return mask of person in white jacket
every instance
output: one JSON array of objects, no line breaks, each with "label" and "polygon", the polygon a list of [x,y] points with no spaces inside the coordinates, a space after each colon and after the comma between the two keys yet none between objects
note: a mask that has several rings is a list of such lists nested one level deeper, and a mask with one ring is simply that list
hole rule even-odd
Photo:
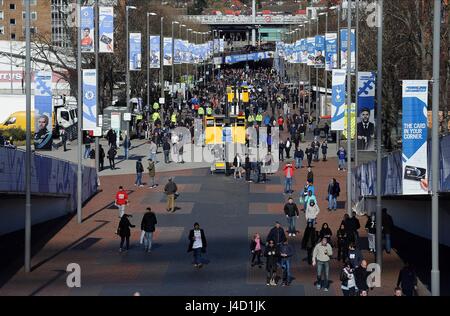
[{"label": "person in white jacket", "polygon": [[320,210],[315,200],[310,200],[308,205],[307,206],[305,213],[307,224],[311,223],[311,225],[315,225],[317,222],[316,218],[320,211]]}]

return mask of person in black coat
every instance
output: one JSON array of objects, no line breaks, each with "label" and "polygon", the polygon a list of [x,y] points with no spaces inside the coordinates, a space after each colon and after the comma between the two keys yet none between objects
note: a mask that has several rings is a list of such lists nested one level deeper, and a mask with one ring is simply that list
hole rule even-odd
[{"label": "person in black coat", "polygon": [[125,251],[129,249],[129,239],[131,234],[130,229],[135,227],[135,225],[132,225],[129,220],[130,219],[127,218],[132,216],[128,214],[124,214],[121,218],[117,231],[117,233],[121,238],[120,247],[119,251],[121,252],[124,250],[123,247],[124,241],[126,241],[126,247]]},{"label": "person in black coat", "polygon": [[199,223],[195,223],[194,225],[194,229],[190,230],[188,240],[189,238],[189,243],[188,252],[189,252],[193,251],[194,263],[194,267],[199,268],[201,268],[203,264],[202,261],[201,254],[206,252],[207,243],[204,231],[205,230],[201,229]]},{"label": "person in black coat", "polygon": [[387,209],[383,207],[382,212],[382,233],[384,237],[385,241],[385,248],[387,253],[389,254],[391,250],[391,238],[392,230],[394,225],[392,217],[387,213]]},{"label": "person in black coat", "polygon": [[303,236],[302,243],[302,249],[306,249],[307,251],[307,260],[309,265],[313,264],[312,263],[312,254],[313,250],[317,243],[318,239],[318,233],[312,223],[308,223]]},{"label": "person in black coat", "polygon": [[107,155],[109,160],[110,167],[113,171],[115,168],[115,156],[117,155],[117,151],[115,146],[112,145],[108,151]]},{"label": "person in black coat", "polygon": [[367,283],[367,279],[370,274],[370,273],[367,269],[367,262],[366,260],[362,260],[360,265],[354,269],[354,273],[356,286],[360,294],[363,291],[368,291],[369,287]]},{"label": "person in black coat", "polygon": [[338,231],[337,231],[338,251],[337,260],[339,261],[342,259],[344,263],[345,261],[348,256],[348,245],[347,232],[343,223],[342,222]]},{"label": "person in black coat", "polygon": [[151,252],[153,233],[155,230],[155,226],[157,222],[156,216],[154,212],[152,212],[150,207],[147,207],[147,211],[144,215],[141,222],[141,230],[145,232],[143,242],[144,240],[144,247],[145,251],[150,252]]},{"label": "person in black coat", "polygon": [[245,166],[244,164],[246,180],[247,182],[251,182],[250,178],[251,174],[251,164],[249,156],[247,155],[245,159]]},{"label": "person in black coat", "polygon": [[284,229],[281,226],[279,222],[276,222],[275,225],[270,231],[266,239],[266,243],[268,244],[270,240],[274,241],[276,246],[278,247],[287,240]]},{"label": "person in black coat", "polygon": [[414,296],[414,292],[417,288],[417,276],[415,271],[413,267],[407,262],[406,262],[404,267],[400,270],[397,283],[397,287],[401,287],[401,288],[403,292],[404,296]]},{"label": "person in black coat", "polygon": [[105,152],[101,144],[99,144],[99,167],[101,172],[104,168],[104,164]]},{"label": "person in black coat", "polygon": [[324,237],[327,238],[328,242],[331,246],[331,240],[332,232],[327,223],[324,223],[319,233],[319,238],[321,241]]},{"label": "person in black coat", "polygon": [[268,243],[267,248],[266,246],[264,255],[266,258],[267,281],[266,285],[274,285],[275,287],[277,280],[277,274],[276,276],[277,270],[278,262],[280,254],[278,248],[275,244],[274,240],[269,240]]}]

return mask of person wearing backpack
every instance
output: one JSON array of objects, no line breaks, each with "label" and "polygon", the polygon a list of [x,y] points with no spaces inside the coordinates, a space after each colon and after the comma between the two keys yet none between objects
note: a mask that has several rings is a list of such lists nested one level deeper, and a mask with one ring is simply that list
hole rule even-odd
[{"label": "person wearing backpack", "polygon": [[143,187],[142,180],[142,174],[144,170],[142,163],[142,159],[140,157],[136,162],[136,175],[135,186]]}]

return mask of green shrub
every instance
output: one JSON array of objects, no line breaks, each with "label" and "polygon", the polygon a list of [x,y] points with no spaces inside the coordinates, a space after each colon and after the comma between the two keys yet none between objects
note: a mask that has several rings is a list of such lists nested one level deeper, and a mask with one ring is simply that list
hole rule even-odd
[{"label": "green shrub", "polygon": [[13,141],[22,141],[26,139],[26,131],[20,128],[9,128],[11,129],[2,130],[2,133],[6,139],[9,139],[12,135]]}]

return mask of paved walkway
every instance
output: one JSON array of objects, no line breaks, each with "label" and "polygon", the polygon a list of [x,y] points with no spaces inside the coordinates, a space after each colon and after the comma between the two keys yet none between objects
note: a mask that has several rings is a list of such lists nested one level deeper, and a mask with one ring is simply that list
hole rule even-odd
[{"label": "paved walkway", "polygon": [[[303,260],[307,254],[300,248],[301,236],[306,225],[303,212],[297,225],[301,233],[290,239],[295,249],[292,268],[295,279],[290,287],[266,287],[265,282],[265,269],[250,268],[249,239],[258,230],[264,239],[276,220],[286,224],[282,209],[287,196],[282,194],[284,180],[281,171],[271,177],[267,184],[251,184],[219,174],[211,176],[207,168],[178,171],[157,173],[157,181],[160,185],[155,189],[133,187],[134,175],[101,176],[101,190],[83,209],[83,224],[77,224],[75,217],[52,238],[32,259],[33,270],[29,275],[19,270],[0,290],[0,296],[7,295],[130,295],[138,290],[143,295],[327,295],[341,295],[339,277],[340,263],[332,259],[330,278],[333,282],[329,292],[319,291],[313,285],[316,271]],[[334,235],[345,212],[346,173],[337,171],[337,163],[334,157],[326,162],[317,162],[313,168],[321,211],[318,217],[318,227],[328,221]],[[129,190],[131,203],[126,212],[133,214],[132,223],[138,226],[132,230],[131,249],[125,253],[118,253],[119,239],[114,233],[118,223],[118,211],[113,205],[113,197],[120,184]],[[194,269],[191,264],[192,256],[186,252],[188,243],[187,234],[197,220],[204,229],[208,242],[208,258],[211,263],[200,270]],[[138,242],[140,233],[140,222],[146,206],[151,206],[157,215],[158,221],[154,249],[151,254],[144,253]],[[384,271],[382,277],[382,287],[371,291],[370,295],[392,295],[401,262],[396,254],[384,255]],[[163,185],[173,175],[181,193],[177,203],[180,208],[175,214],[166,212]],[[335,177],[341,184],[342,191],[337,213],[329,213],[326,208],[325,194],[330,177]],[[71,289],[66,286],[66,268],[69,263],[78,263],[81,267],[81,288]],[[294,185],[296,200],[306,178],[306,169],[296,170]],[[374,261],[367,251],[362,251],[369,262]],[[365,233],[361,230],[360,234],[364,241]],[[360,218],[362,227],[366,220]]]}]

